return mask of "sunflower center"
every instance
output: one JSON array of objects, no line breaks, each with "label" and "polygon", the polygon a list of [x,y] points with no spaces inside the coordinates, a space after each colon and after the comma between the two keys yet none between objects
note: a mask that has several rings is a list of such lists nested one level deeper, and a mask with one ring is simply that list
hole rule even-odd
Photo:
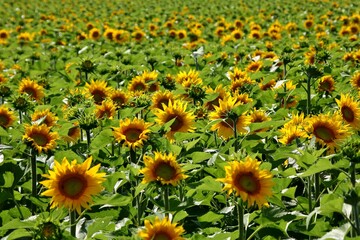
[{"label": "sunflower center", "polygon": [[167,181],[172,179],[174,176],[176,172],[174,168],[175,167],[173,167],[167,163],[161,163],[156,167],[155,172],[156,176],[161,178]]},{"label": "sunflower center", "polygon": [[169,120],[175,119],[174,120],[174,121],[170,127],[171,129],[171,131],[177,131],[182,128],[183,124],[183,121],[181,117],[177,116],[173,117],[172,116]]},{"label": "sunflower center", "polygon": [[318,127],[317,126],[314,130],[314,133],[316,137],[321,139],[325,142],[332,142],[335,137],[335,136],[334,132],[330,129],[326,127],[322,126]]},{"label": "sunflower center", "polygon": [[62,194],[72,199],[76,199],[83,194],[87,186],[87,182],[85,178],[83,176],[77,175],[71,175],[59,182],[59,188]]},{"label": "sunflower center", "polygon": [[94,90],[92,93],[93,98],[96,103],[100,103],[104,100],[105,96],[106,96],[104,92],[100,90]]},{"label": "sunflower center", "polygon": [[31,137],[36,144],[40,146],[45,146],[49,141],[48,137],[45,135],[41,133],[35,133],[31,135]]},{"label": "sunflower center", "polygon": [[330,88],[330,83],[331,82],[325,81],[321,83],[320,88],[323,90],[328,91]]},{"label": "sunflower center", "polygon": [[341,112],[344,119],[348,122],[353,122],[355,118],[354,113],[351,108],[347,107],[348,106],[344,106],[341,108]]},{"label": "sunflower center", "polygon": [[140,83],[135,84],[133,87],[134,90],[137,91],[145,91],[146,89],[146,85],[140,82]]},{"label": "sunflower center", "polygon": [[154,235],[152,239],[155,240],[169,240],[173,239],[166,233],[162,232],[158,233],[156,233],[155,236]]},{"label": "sunflower center", "polygon": [[32,88],[25,88],[23,91],[29,95],[34,98],[36,98],[37,95],[35,90]]},{"label": "sunflower center", "polygon": [[9,122],[9,118],[5,115],[0,115],[0,126],[6,126]]},{"label": "sunflower center", "polygon": [[125,131],[124,134],[126,136],[126,140],[130,142],[135,142],[139,140],[139,137],[142,132],[140,129],[129,129]]},{"label": "sunflower center", "polygon": [[238,183],[241,189],[248,193],[253,194],[257,193],[260,189],[260,185],[258,181],[252,173],[245,173],[247,174],[240,175],[238,178]]}]

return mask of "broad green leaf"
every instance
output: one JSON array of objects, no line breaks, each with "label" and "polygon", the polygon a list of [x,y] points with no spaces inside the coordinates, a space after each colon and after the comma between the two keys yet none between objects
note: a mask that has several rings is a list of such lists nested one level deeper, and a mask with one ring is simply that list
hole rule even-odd
[{"label": "broad green leaf", "polygon": [[299,177],[307,177],[313,175],[313,174],[323,172],[323,171],[336,168],[330,161],[329,159],[324,158],[320,158],[316,163],[312,165],[304,172],[298,174]]},{"label": "broad green leaf", "polygon": [[4,183],[2,187],[6,188],[10,188],[13,184],[14,180],[14,174],[12,172],[8,172],[8,171],[4,173],[3,173],[2,177],[4,178]]},{"label": "broad green leaf", "polygon": [[94,205],[101,205],[102,208],[106,207],[121,206],[125,206],[132,202],[132,197],[119,194],[114,194],[110,196],[103,196],[95,198],[94,203]]},{"label": "broad green leaf", "polygon": [[173,222],[179,222],[188,216],[188,213],[186,211],[182,210],[180,211],[175,213],[173,217]]},{"label": "broad green leaf", "polygon": [[0,226],[0,231],[4,230],[17,229],[33,228],[34,227],[36,222],[34,221],[25,221],[21,220],[18,218],[15,219],[7,223],[1,227]]},{"label": "broad green leaf", "polygon": [[9,136],[8,132],[2,127],[0,127],[0,137],[5,137]]},{"label": "broad green leaf", "polygon": [[58,150],[60,151],[56,151],[54,156],[55,160],[59,162],[60,163],[62,162],[63,158],[65,158],[69,161],[77,160],[78,163],[82,163],[83,161],[82,157],[78,155],[74,152],[71,150]]},{"label": "broad green leaf", "polygon": [[111,231],[115,230],[115,223],[111,222],[110,221],[115,217],[111,216],[107,216],[109,217],[101,218],[96,218],[93,223],[88,226],[87,229],[87,236],[89,239],[94,237],[93,236],[93,235],[100,231],[104,232]]},{"label": "broad green leaf", "polygon": [[196,189],[196,190],[207,191],[222,192],[222,187],[221,183],[217,181],[213,178],[209,176],[208,176],[201,180],[201,185],[199,185]]},{"label": "broad green leaf", "polygon": [[218,221],[222,219],[224,216],[222,214],[218,214],[211,211],[210,211],[205,214],[199,217],[198,216],[198,221],[201,222],[209,222],[213,223]]},{"label": "broad green leaf", "polygon": [[111,129],[104,129],[93,139],[92,140],[90,145],[91,151],[91,152],[95,152],[102,148],[103,148],[108,145],[111,144],[113,138],[113,134]]},{"label": "broad green leaf", "polygon": [[295,197],[296,188],[298,187],[289,187],[291,188],[286,188],[281,191],[282,195],[286,197],[288,197],[292,199],[296,198]]},{"label": "broad green leaf", "polygon": [[32,236],[31,232],[30,232],[23,228],[19,228],[21,229],[17,229],[9,234],[6,239],[9,240],[23,239],[27,239],[28,237],[32,237]]},{"label": "broad green leaf", "polygon": [[211,158],[212,154],[205,152],[195,152],[193,153],[192,153],[191,157],[194,163],[199,163],[210,158]]}]

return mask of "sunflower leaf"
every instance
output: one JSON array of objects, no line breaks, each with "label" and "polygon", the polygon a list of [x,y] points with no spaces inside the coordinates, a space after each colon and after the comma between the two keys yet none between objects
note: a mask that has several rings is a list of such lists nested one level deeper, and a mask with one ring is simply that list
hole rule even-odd
[{"label": "sunflower leaf", "polygon": [[213,223],[221,220],[224,216],[225,215],[215,213],[211,211],[210,211],[205,214],[199,217],[198,216],[198,221],[201,222],[209,222]]}]

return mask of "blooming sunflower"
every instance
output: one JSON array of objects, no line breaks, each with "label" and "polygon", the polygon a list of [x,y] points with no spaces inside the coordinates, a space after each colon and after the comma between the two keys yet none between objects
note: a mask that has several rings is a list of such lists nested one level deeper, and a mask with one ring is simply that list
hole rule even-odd
[{"label": "blooming sunflower", "polygon": [[117,89],[112,91],[111,90],[110,96],[109,98],[114,102],[117,108],[120,108],[127,104],[128,101],[130,97],[130,95],[124,91],[119,89]]},{"label": "blooming sunflower", "polygon": [[95,28],[92,28],[89,32],[89,38],[96,41],[97,40],[101,37],[101,34],[99,29],[94,27]]},{"label": "blooming sunflower", "polygon": [[[209,113],[209,120],[217,120],[221,119],[222,121],[215,124],[211,127],[212,132],[217,130],[219,136],[224,137],[222,138],[227,139],[230,137],[234,136],[234,124],[233,120],[230,115],[232,114],[232,110],[242,104],[234,97],[230,97],[223,100],[219,100],[219,106],[214,106],[216,111]],[[237,116],[236,125],[236,129],[238,133],[242,133],[246,132],[245,127],[249,125],[251,119],[249,116],[241,115]]]},{"label": "blooming sunflower", "polygon": [[338,114],[331,115],[329,114],[320,114],[316,116],[313,116],[306,120],[307,124],[305,128],[309,134],[316,137],[316,141],[322,145],[329,147],[329,151],[332,152],[337,148],[339,144],[345,140],[349,136],[349,132],[348,125],[344,125],[342,121],[342,117]]},{"label": "blooming sunflower", "polygon": [[144,178],[142,183],[148,183],[156,181],[161,183],[162,185],[169,184],[176,186],[179,182],[187,177],[187,175],[183,174],[180,166],[176,160],[176,156],[171,153],[169,154],[163,154],[159,152],[154,152],[155,156],[153,158],[149,156],[145,155],[144,158],[145,167],[139,171],[144,174]]},{"label": "blooming sunflower", "polygon": [[246,93],[241,93],[240,95],[239,91],[236,91],[234,95],[233,93],[233,97],[235,97],[240,104],[245,104],[249,103],[253,101],[253,99],[249,97],[250,96]]},{"label": "blooming sunflower", "polygon": [[134,40],[138,42],[142,41],[145,37],[146,36],[145,32],[140,29],[138,29],[134,31],[131,35],[134,39]]},{"label": "blooming sunflower", "polygon": [[0,108],[0,126],[4,127],[2,128],[7,128],[11,126],[14,123],[15,119],[14,113],[7,107],[5,105],[1,105]]},{"label": "blooming sunflower", "polygon": [[279,138],[279,142],[285,145],[291,144],[295,139],[306,138],[308,138],[308,136],[306,132],[302,127],[296,126],[291,126],[292,125],[285,127],[285,126],[279,130],[281,134],[281,137]]},{"label": "blooming sunflower", "polygon": [[98,119],[106,118],[111,119],[112,119],[115,114],[116,110],[116,106],[113,102],[113,101],[109,99],[104,99],[106,100],[102,101],[101,105],[97,105],[95,110],[95,114]]},{"label": "blooming sunflower", "polygon": [[360,90],[360,71],[358,72],[357,72],[352,76],[351,81],[352,86],[353,86],[358,90]]},{"label": "blooming sunflower", "polygon": [[174,102],[175,98],[175,97],[172,92],[168,91],[170,90],[166,90],[164,91],[159,91],[155,93],[152,97],[152,103],[151,108],[154,109],[159,109],[164,110],[163,105],[164,103],[167,107],[170,101]]},{"label": "blooming sunflower", "polygon": [[135,76],[131,81],[128,86],[128,90],[134,94],[135,95],[141,95],[141,94],[149,89],[149,87],[145,81],[145,79],[140,76]]},{"label": "blooming sunflower", "polygon": [[163,104],[163,110],[159,109],[154,113],[158,118],[154,120],[159,124],[162,125],[172,120],[174,120],[170,127],[170,131],[166,135],[169,140],[174,141],[174,134],[177,132],[191,132],[195,130],[194,123],[195,115],[191,112],[186,112],[187,103],[184,103],[178,100],[173,101],[175,102],[169,101],[168,107]]},{"label": "blooming sunflower", "polygon": [[177,226],[176,222],[172,224],[168,218],[167,217],[162,220],[159,220],[157,216],[153,224],[151,224],[149,220],[145,220],[145,229],[139,231],[138,235],[144,240],[183,240],[185,239],[180,236],[184,233],[184,230],[182,226]]},{"label": "blooming sunflower", "polygon": [[35,122],[41,119],[41,123],[42,123],[48,126],[49,127],[51,127],[55,125],[58,119],[49,109],[48,109],[41,111],[42,110],[38,110],[33,113],[31,117],[32,122]]},{"label": "blooming sunflower", "polygon": [[[264,110],[258,109],[253,109],[250,114],[250,122],[253,123],[259,123],[269,121],[271,120],[271,117],[268,116]],[[256,130],[256,132],[262,132],[267,130],[269,128],[263,128]]]},{"label": "blooming sunflower", "polygon": [[63,136],[63,139],[67,142],[76,142],[79,138],[80,140],[81,132],[81,131],[78,123],[74,123],[73,125],[74,125],[73,127],[69,128],[66,136]]},{"label": "blooming sunflower", "polygon": [[40,195],[52,197],[51,202],[51,208],[60,207],[64,207],[72,211],[76,210],[78,214],[81,214],[81,208],[90,209],[89,205],[92,201],[91,197],[99,193],[104,188],[100,185],[105,181],[105,173],[98,173],[100,166],[100,164],[90,168],[92,161],[92,157],[88,157],[83,163],[79,164],[74,159],[71,163],[64,157],[61,163],[55,161],[54,170],[49,170],[49,174],[44,174],[43,176],[49,179],[39,182],[48,189]]},{"label": "blooming sunflower", "polygon": [[194,85],[198,85],[202,84],[202,80],[199,76],[199,72],[196,71],[191,69],[189,72],[181,71],[176,75],[176,81],[186,88],[190,88],[190,86]]},{"label": "blooming sunflower", "polygon": [[145,122],[143,119],[139,119],[135,118],[132,120],[128,118],[124,120],[121,119],[119,122],[119,127],[117,128],[113,128],[113,134],[115,138],[118,142],[125,141],[123,142],[131,148],[134,149],[143,145],[143,142],[147,140],[149,136],[147,135],[152,131],[148,128],[153,124]]},{"label": "blooming sunflower", "polygon": [[335,82],[332,76],[331,75],[328,75],[321,77],[318,85],[318,90],[322,92],[326,92],[329,93],[334,91],[335,89]]},{"label": "blooming sunflower", "polygon": [[101,104],[104,99],[108,96],[111,89],[110,87],[107,87],[107,85],[106,81],[102,80],[95,80],[97,81],[91,80],[90,84],[88,83],[86,83],[85,87],[92,96],[96,104]]},{"label": "blooming sunflower", "polygon": [[218,179],[218,181],[222,182],[226,185],[222,188],[230,194],[233,192],[238,196],[245,202],[247,201],[249,207],[256,204],[260,207],[264,205],[268,205],[266,198],[272,195],[272,191],[271,189],[274,184],[272,180],[272,175],[269,170],[261,170],[259,167],[261,162],[246,156],[245,161],[233,161],[229,163],[229,166],[225,166],[225,170],[226,174],[225,178]]},{"label": "blooming sunflower", "polygon": [[347,94],[348,95],[341,94],[340,99],[341,100],[336,99],[336,101],[338,105],[343,119],[355,129],[360,129],[360,105],[358,101],[354,101],[354,100],[351,96]]},{"label": "blooming sunflower", "polygon": [[25,133],[23,136],[23,140],[29,142],[40,154],[42,151],[46,152],[55,148],[56,146],[56,141],[59,137],[57,132],[50,132],[51,128],[44,124],[40,125],[31,125],[33,126],[27,125],[25,127]]},{"label": "blooming sunflower", "polygon": [[256,62],[251,62],[247,67],[247,71],[250,72],[257,72],[261,69],[263,64],[262,63],[261,61],[254,61]]},{"label": "blooming sunflower", "polygon": [[23,78],[19,85],[19,92],[28,94],[29,96],[37,101],[40,101],[44,96],[43,87],[36,82],[28,78]]},{"label": "blooming sunflower", "polygon": [[230,93],[224,88],[222,84],[219,85],[215,87],[217,88],[213,89],[210,87],[206,87],[206,94],[218,94],[218,96],[214,99],[205,103],[205,107],[209,110],[211,111],[215,109],[214,106],[219,106],[219,102],[220,98],[222,100],[230,96]]}]

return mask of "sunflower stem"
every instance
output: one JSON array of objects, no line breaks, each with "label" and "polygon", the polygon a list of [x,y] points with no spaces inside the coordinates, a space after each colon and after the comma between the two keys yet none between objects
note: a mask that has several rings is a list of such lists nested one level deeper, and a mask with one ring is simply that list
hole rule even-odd
[{"label": "sunflower stem", "polygon": [[135,150],[130,147],[130,163],[133,162],[135,163],[136,161],[136,154]]},{"label": "sunflower stem", "polygon": [[309,210],[309,214],[311,213],[312,209],[312,193],[311,188],[312,182],[311,184],[312,180],[311,182],[311,175],[308,179],[308,198]]},{"label": "sunflower stem", "polygon": [[70,232],[73,237],[76,237],[76,213],[75,211],[71,211],[71,209],[69,213],[70,217]]},{"label": "sunflower stem", "polygon": [[164,202],[165,214],[168,218],[169,214],[169,186],[165,185],[167,186],[164,186],[165,190],[164,188]]},{"label": "sunflower stem", "polygon": [[350,167],[350,179],[353,187],[355,187],[356,181],[356,175],[355,162],[351,162]]},{"label": "sunflower stem", "polygon": [[243,202],[241,198],[239,198],[237,206],[238,212],[238,220],[239,236],[238,240],[245,240],[245,235],[244,218],[244,213]]},{"label": "sunflower stem", "polygon": [[239,149],[238,135],[237,130],[236,124],[237,120],[234,121],[233,119],[234,122],[233,125],[234,136],[235,140],[234,145],[235,153],[237,153]]},{"label": "sunflower stem", "polygon": [[319,173],[315,173],[314,178],[315,190],[315,194],[314,198],[316,202],[315,201],[315,206],[319,205],[317,204],[319,195],[320,195],[320,177]]},{"label": "sunflower stem", "polygon": [[19,112],[19,123],[22,124],[22,113],[20,109]]},{"label": "sunflower stem", "polygon": [[90,129],[86,129],[85,131],[86,131],[87,146],[87,150],[89,153],[90,149],[91,139],[91,134]]},{"label": "sunflower stem", "polygon": [[310,114],[311,106],[311,87],[310,89],[311,85],[311,78],[312,77],[308,76],[307,81],[307,91],[306,89],[307,95],[307,100],[306,115],[309,115]]},{"label": "sunflower stem", "polygon": [[[31,166],[32,184],[32,197],[36,198],[37,194],[37,189],[36,191],[37,183],[37,178],[36,167],[37,169],[36,162],[36,154],[34,148],[31,152]],[[33,202],[31,205],[31,207],[32,213],[35,214],[36,210],[36,206]]]}]

